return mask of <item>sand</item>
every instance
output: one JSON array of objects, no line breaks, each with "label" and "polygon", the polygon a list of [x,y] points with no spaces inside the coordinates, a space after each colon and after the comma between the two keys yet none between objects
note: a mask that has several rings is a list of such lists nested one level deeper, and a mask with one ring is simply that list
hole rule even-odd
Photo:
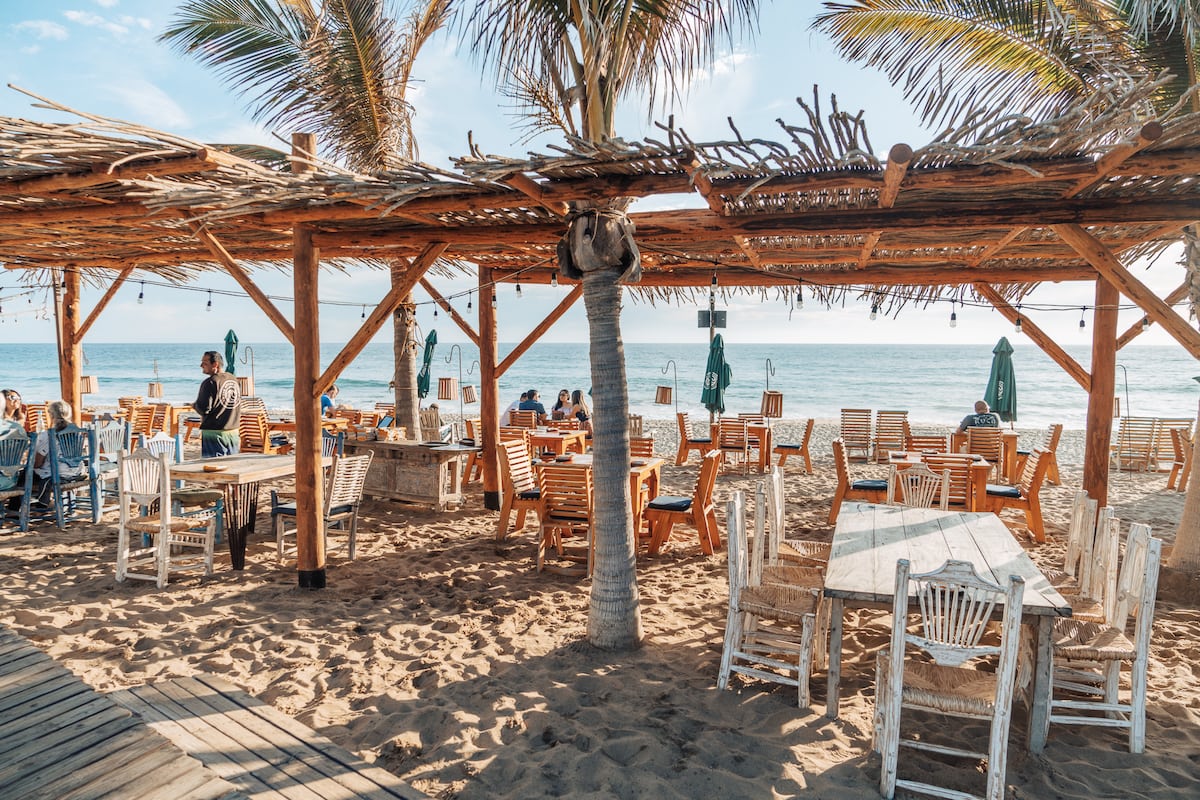
[{"label": "sand", "polygon": [[[273,545],[261,532],[251,540],[245,572],[233,573],[223,552],[214,577],[176,576],[162,592],[143,582],[114,583],[115,513],[101,525],[0,535],[0,620],[102,691],[200,672],[217,674],[438,797],[781,797],[860,798],[876,796],[879,758],[869,753],[874,653],[887,639],[886,619],[874,611],[848,614],[841,719],[824,717],[824,674],[813,679],[814,709],[797,710],[794,689],[735,677],[731,691],[715,689],[728,596],[725,558],[702,556],[692,530],[683,527],[663,556],[638,562],[646,645],[633,653],[601,653],[584,642],[590,582],[533,572],[533,524],[501,546],[493,542],[494,513],[484,511],[477,483],[460,510],[440,514],[371,500],[364,504],[356,562],[331,553],[326,591],[296,589],[294,571],[277,567]],[[1130,755],[1123,733],[1109,729],[1053,727],[1045,753],[1034,757],[1024,749],[1025,710],[1018,703],[1007,772],[1011,798],[1196,797],[1200,767],[1200,617],[1195,608],[1166,601],[1158,605],[1151,662],[1146,753]],[[822,423],[814,437],[815,475],[804,476],[796,459],[788,460],[788,527],[794,534],[829,539],[828,502],[835,480],[829,443],[836,428]],[[1166,475],[1113,475],[1109,498],[1124,522],[1145,521],[1170,544],[1184,496],[1165,490]],[[1043,489],[1050,543],[1030,550],[1042,565],[1060,563],[1069,503],[1080,480],[1082,432],[1066,433],[1059,454],[1065,485]],[[664,469],[665,488],[687,494],[696,475],[694,454],[690,466]],[[951,773],[967,788],[982,786],[971,768],[948,770],[933,759],[903,762]],[[674,453],[674,425],[647,420],[662,453]],[[752,490],[756,476],[720,475],[718,499],[738,488]],[[1040,431],[1023,432],[1022,445],[1036,443]],[[787,440],[792,423],[782,423],[779,437]],[[1021,514],[1004,516],[1019,531]],[[864,474],[882,469],[855,465]]]}]

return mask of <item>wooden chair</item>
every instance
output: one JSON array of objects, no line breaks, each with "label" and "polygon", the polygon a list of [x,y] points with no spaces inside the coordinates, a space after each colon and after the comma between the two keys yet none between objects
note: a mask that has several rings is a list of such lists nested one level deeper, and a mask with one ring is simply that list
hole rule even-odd
[{"label": "wooden chair", "polygon": [[116,580],[119,584],[129,578],[155,581],[159,590],[167,586],[169,572],[203,568],[205,575],[212,575],[216,524],[215,518],[198,519],[174,516],[173,510],[170,462],[166,453],[154,455],[142,447],[131,454],[123,450],[118,455],[119,517]]},{"label": "wooden chair", "polygon": [[628,435],[631,437],[642,437],[644,428],[642,415],[628,414]]},{"label": "wooden chair", "polygon": [[1099,509],[1096,519],[1094,537],[1085,537],[1080,551],[1078,580],[1073,584],[1055,587],[1071,606],[1073,619],[1105,623],[1117,590],[1120,537],[1120,521],[1109,507]]},{"label": "wooden chair", "polygon": [[1064,554],[1063,564],[1061,568],[1045,568],[1041,570],[1047,579],[1060,593],[1077,592],[1082,576],[1080,563],[1086,561],[1085,552],[1089,554],[1094,543],[1098,506],[1097,501],[1089,497],[1086,492],[1078,490],[1073,497]]},{"label": "wooden chair", "polygon": [[118,420],[95,424],[96,451],[94,468],[97,476],[99,512],[102,516],[105,499],[109,497],[115,499],[119,496],[117,465],[118,455],[121,450],[129,450],[131,444],[128,426],[125,422]]},{"label": "wooden chair", "polygon": [[992,484],[987,484],[986,497],[986,510],[998,514],[1006,508],[1016,508],[1024,511],[1027,526],[1037,542],[1042,544],[1045,540],[1045,529],[1040,504],[1039,493],[1048,465],[1044,451],[1035,448],[1031,457],[1026,463],[1017,484],[1013,486]]},{"label": "wooden chair", "polygon": [[250,411],[243,411],[239,418],[240,451],[244,453],[285,454],[291,451],[292,447],[285,437],[278,435],[274,436],[270,434],[266,415],[261,413]]},{"label": "wooden chair", "polygon": [[395,404],[386,402],[374,402],[374,411],[382,415],[395,415]]},{"label": "wooden chair", "polygon": [[551,430],[568,431],[574,431],[579,430],[579,422],[576,418],[558,419],[548,419],[544,421],[543,426]]},{"label": "wooden chair", "polygon": [[886,463],[891,452],[907,450],[907,442],[910,432],[907,416],[908,411],[880,410],[876,412],[874,434],[874,460],[879,463]]},{"label": "wooden chair", "polygon": [[970,510],[982,502],[982,498],[973,499],[972,494],[971,466],[974,462],[973,456],[966,454],[943,453],[923,456],[923,463],[937,475],[949,469],[950,475],[947,491],[947,508],[958,510]]},{"label": "wooden chair", "polygon": [[527,511],[532,510],[537,512],[540,502],[540,492],[533,470],[527,444],[517,438],[499,442],[499,457],[501,472],[501,505],[496,536],[496,541],[502,541],[507,537],[509,515],[515,510],[517,514],[515,524],[517,532],[523,530]]},{"label": "wooden chair", "polygon": [[815,588],[765,584],[753,577],[755,570],[752,562],[758,561],[761,574],[763,543],[760,538],[751,552],[746,531],[744,494],[738,490],[727,506],[729,597],[727,620],[717,685],[722,690],[728,688],[730,674],[734,673],[796,687],[799,708],[808,708],[810,703],[809,682],[813,666],[820,592],[820,585]]},{"label": "wooden chair", "polygon": [[869,460],[871,455],[871,409],[847,409],[843,408],[841,412],[840,436],[846,452],[847,459],[854,459]]},{"label": "wooden chair", "polygon": [[[1054,676],[1049,719],[1050,724],[1085,725],[1127,728],[1130,753],[1144,752],[1148,660],[1161,555],[1161,542],[1150,535],[1148,526],[1136,524],[1131,526],[1114,600],[1104,625],[1064,617],[1054,621],[1053,638]],[[1130,666],[1128,699],[1121,699],[1120,672],[1124,662]],[[1130,616],[1135,620],[1132,632],[1128,628]]]},{"label": "wooden chair", "polygon": [[803,457],[805,473],[812,475],[812,461],[809,446],[815,423],[814,418],[809,418],[806,422],[804,431],[800,443],[779,443],[774,445],[773,453],[779,456],[778,465],[784,466],[789,455]]},{"label": "wooden chair", "polygon": [[537,411],[531,410],[525,411],[515,410],[510,413],[510,426],[530,429],[538,427],[539,424]]},{"label": "wooden chair", "polygon": [[[481,479],[483,462],[480,450],[468,453],[463,473],[463,484],[465,485]],[[482,428],[481,419],[477,417],[465,419],[465,438],[461,441],[465,444],[470,444],[478,447],[482,447]]]},{"label": "wooden chair", "polygon": [[[986,761],[986,792],[981,796],[995,800],[1004,798],[1008,733],[1018,657],[1024,581],[1015,575],[1004,588],[980,577],[969,562],[951,560],[933,572],[911,576],[909,560],[897,561],[893,608],[891,645],[877,656],[875,720],[875,744],[882,757],[879,791],[886,798],[892,798],[897,788],[944,797],[965,798],[973,795],[912,779],[898,778],[900,747]],[[966,749],[960,725],[950,723],[942,728],[949,735],[940,737],[901,738],[901,718],[908,709],[951,717],[988,721],[990,733],[987,751]],[[982,643],[994,610],[1004,605],[999,646]],[[920,623],[918,631],[909,633],[909,596],[916,595]],[[999,659],[994,672],[964,666],[979,659]],[[909,648],[922,652],[920,661],[905,657]],[[923,770],[923,776],[936,776],[940,770]]]},{"label": "wooden chair", "polygon": [[[422,441],[428,441],[443,440],[443,435],[441,431],[442,424],[440,416],[440,412],[438,408],[430,407],[418,411],[421,431],[420,437]],[[371,412],[377,415],[379,412]]]},{"label": "wooden chair", "polygon": [[132,418],[132,410],[144,404],[144,398],[141,396],[124,396],[118,398],[118,406],[121,411],[125,412],[125,418],[127,422]]},{"label": "wooden chair", "polygon": [[843,441],[839,438],[834,440],[832,444],[834,460],[837,471],[838,484],[831,505],[828,523],[835,524],[843,500],[861,500],[874,503],[886,502],[888,485],[886,479],[868,479],[853,481],[850,474],[848,458]]},{"label": "wooden chair", "polygon": [[906,449],[911,452],[928,453],[949,453],[949,437],[945,435],[916,435],[909,433],[906,442]]},{"label": "wooden chair", "polygon": [[[1048,466],[1045,481],[1054,485],[1061,485],[1061,481],[1056,457],[1056,453],[1063,429],[1063,424],[1053,424],[1048,427],[1040,447],[1048,454]],[[1027,459],[1032,451],[1018,449],[1014,471],[1018,476],[1023,470]]]},{"label": "wooden chair", "polygon": [[722,453],[717,450],[711,450],[704,455],[692,497],[663,495],[653,498],[647,505],[642,517],[649,527],[650,541],[648,552],[652,556],[658,554],[662,546],[667,542],[676,523],[686,523],[696,527],[701,550],[706,555],[711,555],[721,547],[712,494]]},{"label": "wooden chair", "polygon": [[514,440],[522,442],[527,454],[529,461],[533,458],[532,446],[529,429],[517,427],[504,426],[499,428],[499,440],[501,443]]},{"label": "wooden chair", "polygon": [[322,429],[321,437],[322,451],[322,457],[344,456],[345,431],[340,431],[333,433]]},{"label": "wooden chair", "polygon": [[747,428],[747,423],[746,419],[722,417],[717,420],[715,431],[715,439],[714,446],[721,452],[723,462],[727,455],[733,455],[735,459],[735,464],[740,461],[742,474],[747,474],[750,457],[751,440]]},{"label": "wooden chair", "polygon": [[712,436],[698,437],[692,437],[687,412],[677,412],[676,416],[679,435],[679,444],[676,456],[675,466],[680,466],[687,462],[690,451],[696,451],[703,457],[713,446]]},{"label": "wooden chair", "polygon": [[638,437],[630,436],[630,456],[636,458],[654,458],[654,443],[655,441],[653,437]]},{"label": "wooden chair", "polygon": [[1118,469],[1128,471],[1146,471],[1150,469],[1154,458],[1154,449],[1157,432],[1157,422],[1156,418],[1122,417],[1119,424],[1116,442],[1110,446],[1110,456],[1112,465]]},{"label": "wooden chair", "polygon": [[[592,470],[550,463],[540,465],[537,472],[540,501],[538,508],[540,527],[536,560],[536,571],[549,571],[567,575],[591,576],[594,555],[594,541],[592,532],[593,489]],[[571,562],[572,566],[547,565],[546,558],[549,551],[554,551],[559,558]],[[582,538],[582,543],[571,543],[571,538]]]},{"label": "wooden chair", "polygon": [[1167,489],[1174,488],[1179,492],[1184,492],[1190,476],[1190,468],[1191,460],[1194,456],[1194,445],[1182,429],[1172,428],[1171,432],[1173,451],[1173,458],[1167,484]]},{"label": "wooden chair", "polygon": [[1192,418],[1158,418],[1157,423],[1153,456],[1155,469],[1160,472],[1172,472],[1174,450],[1172,430],[1181,430],[1186,439],[1190,439],[1192,435],[1192,425],[1194,421]]},{"label": "wooden chair", "polygon": [[948,509],[950,474],[950,469],[942,469],[939,475],[923,464],[918,464],[899,471],[893,463],[889,471],[887,495],[888,502],[911,507]]},{"label": "wooden chair", "polygon": [[25,428],[27,432],[34,432],[44,430],[49,426],[47,407],[48,403],[24,403],[23,407],[26,413]]},{"label": "wooden chair", "polygon": [[[21,533],[28,531],[29,526],[33,473],[32,465],[34,457],[34,439],[23,434],[0,439],[0,521],[15,521]],[[8,503],[15,498],[19,498],[14,508],[9,508]]]},{"label": "wooden chair", "polygon": [[971,426],[967,428],[967,436],[966,453],[981,456],[992,465],[992,476],[1002,475],[1002,432],[1000,428]]},{"label": "wooden chair", "polygon": [[53,511],[56,527],[64,530],[66,522],[75,519],[89,519],[94,525],[100,521],[100,492],[94,457],[97,448],[94,429],[68,425],[61,430],[50,429],[46,432],[49,437],[48,457],[51,472],[49,490],[53,499]]},{"label": "wooden chair", "polygon": [[[356,553],[356,543],[359,508],[373,453],[369,451],[360,455],[333,457],[326,484],[322,514],[326,531],[325,543],[327,553],[329,549],[329,535],[335,529],[345,530],[348,534],[348,559],[354,560]],[[291,520],[294,532],[297,511],[295,502],[279,503],[273,495],[271,514],[277,545],[277,559],[281,564],[284,558],[285,539],[289,531],[286,521]]]},{"label": "wooden chair", "polygon": [[239,413],[258,413],[266,416],[268,413],[265,402],[261,397],[255,396],[242,396],[239,401]]},{"label": "wooden chair", "polygon": [[[824,573],[829,559],[830,545],[823,543],[785,538],[784,522],[785,514],[783,470],[776,466],[771,468],[767,479],[756,482],[754,536],[755,548],[759,547],[758,542],[763,542],[765,559],[756,557],[751,564],[751,581],[821,590],[824,582]],[[818,613],[817,661],[822,666],[825,660],[828,616],[821,603]]]},{"label": "wooden chair", "polygon": [[153,424],[155,420],[156,412],[156,406],[140,405],[132,409],[130,418],[129,427],[131,436],[138,435],[149,437],[154,435],[155,429]]}]

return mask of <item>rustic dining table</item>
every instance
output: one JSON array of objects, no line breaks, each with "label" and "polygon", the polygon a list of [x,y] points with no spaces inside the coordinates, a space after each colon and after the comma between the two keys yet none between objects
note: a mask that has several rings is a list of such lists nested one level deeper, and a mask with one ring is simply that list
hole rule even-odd
[{"label": "rustic dining table", "polygon": [[587,447],[587,432],[583,430],[563,430],[536,428],[529,431],[529,439],[535,453],[546,451],[550,451],[557,455],[564,455],[569,451],[583,455]]},{"label": "rustic dining table", "polygon": [[1053,587],[996,514],[952,511],[865,503],[846,503],[838,517],[822,593],[831,600],[828,672],[827,717],[838,718],[844,608],[892,608],[897,560],[909,559],[913,574],[936,570],[949,559],[969,561],[981,577],[1005,586],[1014,574],[1025,580],[1021,623],[1035,628],[1032,699],[1027,745],[1032,753],[1042,751],[1048,733],[1050,686],[1053,665],[1050,635],[1055,618],[1071,616],[1071,605]]}]

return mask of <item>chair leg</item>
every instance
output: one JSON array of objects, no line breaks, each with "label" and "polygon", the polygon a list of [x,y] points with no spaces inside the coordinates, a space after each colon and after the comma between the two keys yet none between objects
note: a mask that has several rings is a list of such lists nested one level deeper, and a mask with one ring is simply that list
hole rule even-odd
[{"label": "chair leg", "polygon": [[836,491],[831,504],[831,508],[828,519],[830,524],[835,524],[846,492],[845,487],[839,486]]},{"label": "chair leg", "polygon": [[508,528],[508,523],[512,508],[513,500],[509,497],[505,497],[502,501],[497,524],[497,529],[495,538],[497,542],[502,542],[506,539]]},{"label": "chair leg", "polygon": [[1035,496],[1028,498],[1025,510],[1026,523],[1034,537],[1035,541],[1039,543],[1045,543],[1045,536],[1044,521],[1040,507],[1040,500]]},{"label": "chair leg", "polygon": [[350,519],[348,549],[348,557],[352,562],[355,558],[356,552],[357,514],[357,508],[355,508]]},{"label": "chair leg", "polygon": [[675,466],[681,466],[686,462],[689,449],[686,439],[681,439],[677,452],[675,460]]},{"label": "chair leg", "polygon": [[810,677],[812,673],[814,649],[815,625],[816,620],[814,614],[807,614],[802,618],[800,653],[798,664],[798,707],[807,710],[810,706]]},{"label": "chair leg", "polygon": [[282,513],[274,516],[274,531],[277,543],[277,562],[282,564],[284,556],[284,522]]},{"label": "chair leg", "polygon": [[802,449],[800,454],[803,458],[805,463],[805,473],[811,475],[813,472],[812,461],[808,446],[806,444]]},{"label": "chair leg", "polygon": [[706,514],[701,513],[695,515],[694,521],[697,531],[699,542],[702,552],[706,555],[713,555],[711,539],[711,535],[708,529],[708,522]]},{"label": "chair leg", "polygon": [[741,644],[743,630],[746,615],[731,606],[728,612],[724,643],[718,676],[717,687],[722,690],[727,688],[732,665],[733,654]]},{"label": "chair leg", "polygon": [[118,544],[116,574],[116,582],[123,583],[127,577],[128,561],[129,531],[121,524],[118,531]]},{"label": "chair leg", "polygon": [[649,555],[654,556],[658,555],[662,547],[669,538],[674,525],[674,520],[668,518],[664,519],[658,519],[651,523],[651,540],[649,548]]},{"label": "chair leg", "polygon": [[[1129,738],[1129,751],[1136,754],[1144,752],[1145,742],[1145,724],[1147,681],[1147,665],[1142,659],[1135,659],[1132,665],[1131,680],[1131,706],[1129,714],[1130,731]],[[1119,680],[1119,664],[1114,664],[1114,676]]]},{"label": "chair leg", "polygon": [[714,553],[722,547],[718,525],[714,508],[709,510],[706,515],[709,545],[710,550],[708,554]]},{"label": "chair leg", "polygon": [[1055,454],[1051,452],[1047,454],[1048,466],[1045,478],[1046,482],[1055,485],[1061,485],[1061,481]]}]

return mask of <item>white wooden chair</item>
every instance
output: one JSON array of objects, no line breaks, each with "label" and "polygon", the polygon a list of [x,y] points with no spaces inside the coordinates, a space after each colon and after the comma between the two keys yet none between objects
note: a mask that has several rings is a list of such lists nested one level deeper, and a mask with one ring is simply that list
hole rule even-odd
[{"label": "white wooden chair", "polygon": [[165,453],[156,455],[140,448],[131,454],[123,450],[118,455],[118,492],[119,518],[116,580],[123,583],[127,578],[155,581],[159,590],[167,586],[169,572],[202,568],[205,575],[212,575],[216,522],[214,518],[192,518],[173,515],[169,461]]},{"label": "white wooden chair", "polygon": [[786,563],[802,566],[824,568],[828,563],[831,547],[829,543],[794,538],[790,539],[785,536],[785,505],[784,472],[781,466],[771,467],[766,483],[766,520],[769,527],[767,558],[768,564],[774,566]]},{"label": "white wooden chair", "polygon": [[[323,513],[326,530],[326,550],[329,550],[329,536],[335,527],[348,532],[348,559],[355,559],[358,513],[366,478],[373,454],[367,452],[361,455],[347,456],[334,456],[326,484]],[[286,503],[273,502],[271,512],[277,543],[277,557],[279,562],[283,562],[285,551],[285,537],[294,530],[297,511],[295,501]],[[292,528],[287,527],[287,520],[291,520]]]},{"label": "white wooden chair", "polygon": [[889,503],[919,508],[931,508],[936,507],[942,510],[948,510],[950,478],[950,469],[944,469],[939,473],[935,473],[923,464],[918,464],[901,471],[894,464],[889,467],[887,498]]},{"label": "white wooden chair", "polygon": [[[949,561],[933,572],[911,576],[908,560],[897,561],[891,645],[877,656],[875,744],[882,757],[880,791],[884,798],[892,798],[897,788],[947,798],[965,798],[978,796],[916,780],[898,778],[899,747],[987,761],[984,799],[999,800],[1004,796],[1008,732],[1015,681],[1024,580],[1013,575],[1005,588],[979,577],[969,562]],[[990,737],[986,752],[964,748],[959,725],[949,726],[950,735],[944,744],[927,738],[901,738],[901,715],[907,709],[990,722]],[[981,643],[995,608],[1002,603],[1004,608],[999,645]],[[921,625],[915,633],[908,631],[910,592],[916,596]],[[994,672],[966,667],[969,660],[999,658]],[[913,660],[905,657],[910,646],[932,660]]]},{"label": "white wooden chair", "polygon": [[[1106,622],[1098,623],[1070,618],[1055,620],[1053,638],[1054,674],[1049,723],[1127,728],[1130,753],[1143,753],[1145,745],[1145,714],[1149,652],[1161,555],[1161,542],[1150,535],[1149,526],[1134,523],[1130,530],[1116,591],[1109,602]],[[1127,662],[1130,668],[1128,700],[1121,697],[1121,668]],[[1131,615],[1134,621],[1132,633],[1127,628]]]},{"label": "white wooden chair", "polygon": [[797,687],[799,708],[807,708],[810,704],[809,681],[812,671],[818,624],[817,618],[821,589],[760,582],[753,577],[756,571],[760,574],[764,547],[761,538],[751,552],[747,538],[744,493],[737,491],[727,506],[729,590],[729,605],[723,649],[717,684],[719,689],[727,689],[731,673]]}]

